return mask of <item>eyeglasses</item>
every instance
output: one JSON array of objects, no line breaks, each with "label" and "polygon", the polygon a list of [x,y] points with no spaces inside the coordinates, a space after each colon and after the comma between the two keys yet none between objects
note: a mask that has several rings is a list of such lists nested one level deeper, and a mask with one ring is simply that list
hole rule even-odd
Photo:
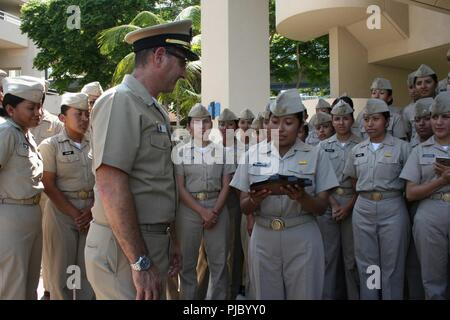
[{"label": "eyeglasses", "polygon": [[170,50],[166,48],[166,52],[171,55],[175,57],[179,60],[181,66],[184,67],[186,66],[188,62],[189,62],[187,58],[181,54],[178,53],[172,50]]}]

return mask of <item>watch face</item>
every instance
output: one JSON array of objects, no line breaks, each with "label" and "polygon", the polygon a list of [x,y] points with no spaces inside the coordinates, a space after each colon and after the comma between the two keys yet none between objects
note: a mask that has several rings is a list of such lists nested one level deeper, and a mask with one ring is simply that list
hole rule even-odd
[{"label": "watch face", "polygon": [[143,270],[148,270],[150,267],[150,259],[146,257],[142,257],[140,265],[140,269]]}]

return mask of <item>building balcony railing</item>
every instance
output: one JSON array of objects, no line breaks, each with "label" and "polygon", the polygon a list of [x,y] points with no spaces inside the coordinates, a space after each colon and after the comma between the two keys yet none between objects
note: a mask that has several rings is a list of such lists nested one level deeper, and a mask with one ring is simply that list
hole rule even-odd
[{"label": "building balcony railing", "polygon": [[0,20],[3,20],[14,24],[20,26],[21,22],[20,18],[3,11],[0,10]]}]

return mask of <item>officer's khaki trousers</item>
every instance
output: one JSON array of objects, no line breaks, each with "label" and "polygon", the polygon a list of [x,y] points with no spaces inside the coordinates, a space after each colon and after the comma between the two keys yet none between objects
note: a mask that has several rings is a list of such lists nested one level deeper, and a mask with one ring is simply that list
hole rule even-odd
[{"label": "officer's khaki trousers", "polygon": [[413,233],[418,255],[421,267],[423,283],[426,299],[447,299],[448,281],[448,269],[450,249],[449,241],[450,231],[450,203],[439,200],[425,199],[420,202],[415,216],[413,228]]},{"label": "officer's khaki trousers", "polygon": [[42,247],[42,230],[41,211],[39,205],[18,205],[0,204],[0,300],[12,300],[37,299],[36,293],[39,281],[41,263]]},{"label": "officer's khaki trousers", "polygon": [[[42,255],[41,268],[43,283],[44,289],[49,292],[50,285],[48,279],[48,267],[47,269],[48,261],[48,255],[46,251],[45,246],[43,246],[42,251]],[[44,224],[45,218],[45,205],[48,199],[47,195],[43,192],[42,191],[39,205],[42,213],[42,223]],[[44,228],[44,225],[41,226]]]},{"label": "officer's khaki trousers", "polygon": [[[44,250],[47,254],[48,259],[47,270],[48,281],[49,287],[46,288],[51,292],[51,300],[70,300],[74,298],[73,291],[67,287],[67,279],[75,273],[67,273],[68,266],[78,266],[80,270],[81,289],[77,290],[75,296],[77,300],[92,300],[94,297],[94,293],[87,279],[85,265],[84,252],[86,241],[86,233],[80,233],[77,228],[73,218],[63,213],[56,208],[51,200],[46,201],[43,228]],[[70,199],[71,203],[79,209],[89,206],[92,200],[78,200]]]},{"label": "officer's khaki trousers", "polygon": [[[195,300],[198,296],[198,287],[196,269],[198,260],[200,244],[203,238],[205,247],[210,275],[209,287],[206,298],[214,300],[226,299],[228,285],[227,272],[227,263],[229,224],[229,213],[225,205],[214,227],[208,230],[203,228],[201,217],[197,213],[180,203],[179,212],[177,213],[176,224],[177,236],[179,241],[183,258],[183,263],[180,275],[180,299],[185,300]],[[218,199],[209,199],[201,202],[203,206],[211,208]]]},{"label": "officer's khaki trousers", "polygon": [[[317,217],[317,222],[321,232],[324,244],[325,260],[325,274],[323,298],[329,300],[343,299],[345,294],[344,282],[347,290],[347,298],[350,300],[359,300],[359,277],[356,265],[354,250],[352,223],[352,218],[351,213],[346,219],[338,224],[332,217],[331,208],[328,208],[324,215]],[[346,205],[352,198],[339,196],[335,194],[333,196],[340,205]],[[340,275],[340,265],[343,261],[344,267],[344,275]],[[345,276],[345,281],[339,278]]]},{"label": "officer's khaki trousers", "polygon": [[[407,255],[405,275],[406,279],[407,291],[409,300],[423,300],[425,296],[422,280],[420,264],[417,253],[415,242],[413,236],[411,236]],[[408,208],[411,223],[414,222],[414,218],[417,212],[418,202],[414,202],[409,205]]]},{"label": "officer's khaki trousers", "polygon": [[243,254],[243,258],[242,277],[241,285],[243,285],[245,289],[245,295],[247,299],[254,299],[251,284],[249,273],[250,264],[249,257],[249,241],[250,237],[247,230],[247,219],[245,215],[241,213],[240,236]]},{"label": "officer's khaki trousers", "polygon": [[271,300],[322,299],[325,262],[322,238],[316,221],[311,221],[306,223],[279,231],[266,228],[255,223],[249,243],[250,281],[256,300]]},{"label": "officer's khaki trousers", "polygon": [[[136,297],[136,290],[132,278],[130,263],[124,254],[110,228],[99,224],[95,222],[92,222],[87,236],[85,252],[85,256],[87,277],[95,293],[97,299],[102,300],[134,300]],[[168,232],[155,232],[148,229],[144,224],[140,229],[148,250],[150,259],[158,268],[162,286],[161,287],[160,298],[165,300],[166,294],[166,288],[167,276],[169,265],[169,249],[170,241]]]},{"label": "officer's khaki trousers", "polygon": [[360,276],[360,298],[363,300],[371,299],[375,300],[380,298],[380,292],[376,288],[370,289],[367,283],[375,283],[370,277],[375,271],[367,272],[370,266],[375,266],[381,269],[381,295],[383,300],[390,300],[403,299],[405,267],[406,257],[409,244],[409,234],[410,226],[408,214],[403,197],[398,197],[376,201],[369,200],[359,196],[355,204],[353,212],[353,228],[355,251],[355,256]]},{"label": "officer's khaki trousers", "polygon": [[228,295],[228,299],[235,299],[242,283],[243,259],[244,259],[241,241],[241,234],[240,230],[241,226],[242,215],[240,207],[240,202],[239,198],[235,192],[231,190],[228,198],[226,204],[229,211],[230,220],[229,248],[227,261],[228,267],[229,290]]}]

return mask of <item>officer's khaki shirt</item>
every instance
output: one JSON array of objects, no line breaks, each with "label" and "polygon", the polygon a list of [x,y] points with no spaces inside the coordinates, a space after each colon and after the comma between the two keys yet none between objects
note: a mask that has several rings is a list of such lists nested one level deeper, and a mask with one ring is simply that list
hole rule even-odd
[{"label": "officer's khaki shirt", "polygon": [[41,181],[43,173],[43,165],[41,156],[38,152],[37,147],[32,135],[28,132],[26,136],[19,126],[10,119],[0,125],[0,198],[5,199],[5,198],[18,200],[29,199],[42,192],[44,188]]},{"label": "officer's khaki shirt", "polygon": [[321,142],[320,146],[330,160],[334,169],[335,173],[341,188],[352,188],[352,184],[351,180],[343,174],[344,169],[347,159],[350,155],[352,148],[361,142],[361,138],[357,137],[356,135],[352,135],[346,142],[344,146],[342,146],[341,142],[337,139],[337,135],[333,135],[332,137]]},{"label": "officer's khaki shirt", "polygon": [[235,169],[234,163],[226,164],[224,160],[225,156],[223,146],[214,143],[210,143],[203,152],[190,141],[180,147],[179,153],[182,160],[182,163],[176,165],[175,170],[176,174],[184,177],[186,191],[193,193],[200,192],[219,192],[222,188],[222,177],[225,175],[230,175],[234,173]]},{"label": "officer's khaki shirt", "polygon": [[350,156],[347,160],[344,170],[344,175],[357,179],[356,192],[369,191],[404,191],[404,181],[399,178],[400,173],[411,151],[409,144],[404,141],[394,137],[390,134],[386,134],[385,139],[375,152],[371,145],[370,139],[367,139],[355,146],[352,150]]},{"label": "officer's khaki shirt", "polygon": [[[173,164],[171,158],[170,122],[166,110],[155,102],[144,86],[131,75],[127,75],[121,84],[105,92],[96,102],[91,115],[91,144],[93,160],[92,167],[94,173],[103,164],[122,170],[129,176],[129,187],[134,199],[139,224],[169,223],[174,221],[177,202],[177,198]],[[99,223],[108,224],[101,201],[96,201],[92,210],[94,219]],[[95,198],[100,198],[94,186]]]},{"label": "officer's khaki shirt", "polygon": [[[312,196],[316,196],[318,193],[332,189],[340,185],[339,184],[331,164],[321,148],[308,145],[297,139],[296,144],[281,158],[276,147],[266,142],[250,147],[249,152],[249,163],[239,165],[230,185],[244,192],[249,192],[251,184],[266,180],[272,175],[279,174],[307,178],[312,181],[312,186],[305,188],[305,191]],[[302,209],[301,204],[296,201],[291,200],[287,195],[271,195],[262,201],[260,208],[256,211],[257,215],[266,216],[294,217],[303,214],[307,214]]]},{"label": "officer's khaki shirt", "polygon": [[[405,180],[410,181],[416,184],[422,184],[430,182],[430,181],[438,178],[438,177],[434,170],[434,165],[436,157],[450,158],[450,148],[446,150],[440,145],[436,143],[434,136],[431,137],[431,138],[414,148],[405,165],[401,173],[400,177]],[[450,192],[450,184],[448,184],[435,191],[436,193],[441,192]]]},{"label": "officer's khaki shirt", "polygon": [[[405,139],[407,138],[406,129],[405,131],[403,120],[401,115],[395,112],[390,111],[390,116],[389,123],[388,125],[387,132],[393,136],[400,139]],[[367,139],[368,137],[364,125],[364,121],[363,112],[362,112],[358,115],[357,122],[359,125],[362,139]]]},{"label": "officer's khaki shirt", "polygon": [[43,112],[43,119],[37,127],[30,129],[30,130],[34,137],[36,144],[39,145],[42,141],[59,133],[63,131],[64,125],[56,116],[44,109]]},{"label": "officer's khaki shirt", "polygon": [[68,137],[67,133],[64,129],[62,132],[54,136],[43,141],[38,148],[42,156],[44,165],[44,171],[51,172],[56,174],[56,185],[59,190],[72,192],[77,191],[92,191],[94,184],[94,176],[92,172],[92,160],[88,157],[89,151],[89,141],[85,139],[81,142],[81,150],[76,146],[73,140]]}]

